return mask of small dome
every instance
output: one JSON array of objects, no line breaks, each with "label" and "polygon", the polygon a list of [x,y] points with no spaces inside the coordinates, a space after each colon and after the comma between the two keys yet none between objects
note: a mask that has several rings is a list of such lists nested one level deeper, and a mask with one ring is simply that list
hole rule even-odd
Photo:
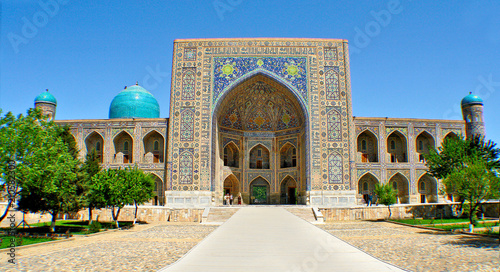
[{"label": "small dome", "polygon": [[54,96],[48,92],[48,88],[45,92],[43,92],[35,98],[35,104],[40,102],[45,103],[50,103],[56,105],[57,105],[57,102]]},{"label": "small dome", "polygon": [[118,118],[159,118],[159,105],[157,101],[152,94],[142,87],[136,84],[131,86],[127,87],[116,96],[114,98],[111,103],[109,113],[109,119]]},{"label": "small dome", "polygon": [[474,94],[470,93],[470,94],[463,98],[461,102],[461,104],[462,106],[467,105],[483,105],[483,100],[478,96]]}]

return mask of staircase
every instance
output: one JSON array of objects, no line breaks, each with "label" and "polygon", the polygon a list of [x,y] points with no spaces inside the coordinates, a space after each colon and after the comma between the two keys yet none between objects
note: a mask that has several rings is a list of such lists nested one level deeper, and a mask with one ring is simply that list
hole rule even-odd
[{"label": "staircase", "polygon": [[313,222],[312,223],[316,222],[316,219],[314,215],[313,211],[311,207],[295,207],[291,208],[286,208],[286,210],[299,217],[309,222]]},{"label": "staircase", "polygon": [[211,207],[208,216],[206,223],[223,223],[236,213],[240,208],[220,207]]}]

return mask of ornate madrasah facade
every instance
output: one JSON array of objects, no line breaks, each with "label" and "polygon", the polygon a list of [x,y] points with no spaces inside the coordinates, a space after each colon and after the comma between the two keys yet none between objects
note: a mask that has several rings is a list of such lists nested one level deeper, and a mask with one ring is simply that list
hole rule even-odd
[{"label": "ornate madrasah facade", "polygon": [[[116,168],[134,164],[156,177],[156,196],[151,204],[173,207],[202,207],[222,204],[224,195],[230,193],[236,198],[241,194],[243,204],[305,204],[317,206],[351,206],[363,203],[363,195],[370,194],[377,183],[391,183],[398,193],[398,203],[445,202],[445,196],[439,195],[440,182],[427,174],[423,156],[432,147],[439,147],[445,138],[460,135],[484,134],[483,105],[481,98],[471,94],[462,99],[463,121],[398,118],[353,117],[352,110],[348,42],[340,39],[250,39],[195,39],[174,41],[170,113],[170,118],[160,118],[158,102],[148,91],[136,84],[124,89],[112,100],[108,119],[90,120],[56,120],[60,125],[69,125],[79,147],[81,157],[94,148],[99,153],[103,168]],[[56,100],[50,93],[44,92],[35,99],[35,105],[51,116],[55,118]]]}]

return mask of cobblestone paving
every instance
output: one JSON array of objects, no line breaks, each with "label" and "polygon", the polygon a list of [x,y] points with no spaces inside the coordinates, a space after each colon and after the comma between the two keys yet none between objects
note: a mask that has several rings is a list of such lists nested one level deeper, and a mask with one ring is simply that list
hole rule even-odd
[{"label": "cobblestone paving", "polygon": [[[142,230],[122,231],[85,238],[80,238],[74,241],[64,242],[50,249],[46,246],[38,246],[23,254],[23,249],[19,249],[19,255],[25,256],[18,259],[18,264],[14,266],[3,259],[0,265],[0,271],[155,271],[176,261],[217,227],[197,224],[168,224],[156,226]],[[65,246],[66,243],[74,243],[72,247]],[[86,239],[93,239],[88,243]]]},{"label": "cobblestone paving", "polygon": [[415,271],[500,271],[500,255],[499,240],[494,238],[487,238],[465,235],[452,234],[444,232],[419,229],[383,222],[364,222],[347,222],[319,225],[319,227],[341,239],[382,260],[408,270]]}]

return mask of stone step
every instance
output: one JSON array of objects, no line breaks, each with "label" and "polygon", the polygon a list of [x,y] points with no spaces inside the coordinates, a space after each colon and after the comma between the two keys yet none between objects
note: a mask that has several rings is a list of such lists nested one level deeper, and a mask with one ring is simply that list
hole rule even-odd
[{"label": "stone step", "polygon": [[222,223],[226,221],[236,213],[240,208],[219,207],[211,207],[208,215],[207,220],[206,222],[210,222],[212,223],[217,222],[221,222]]},{"label": "stone step", "polygon": [[293,207],[295,208],[287,208],[285,209],[298,217],[303,219],[309,222],[316,222],[316,219],[314,215],[313,211],[311,207],[297,208]]}]

